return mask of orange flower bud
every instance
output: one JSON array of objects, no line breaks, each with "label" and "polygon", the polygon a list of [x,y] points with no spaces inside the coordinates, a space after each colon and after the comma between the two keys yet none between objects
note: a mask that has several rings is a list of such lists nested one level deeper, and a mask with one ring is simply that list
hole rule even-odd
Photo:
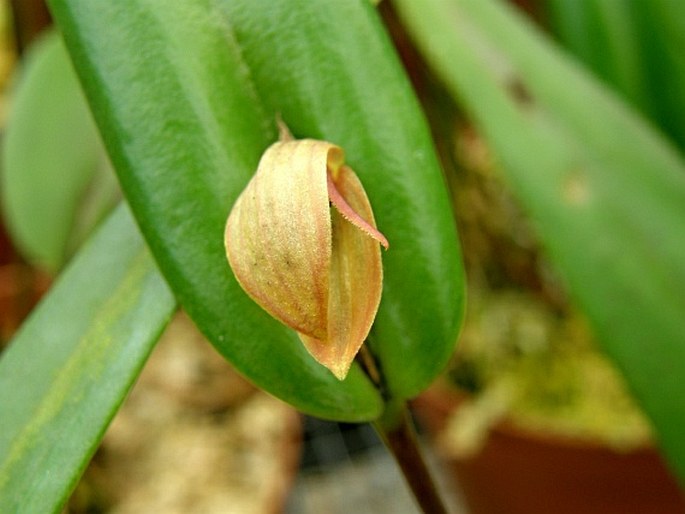
[{"label": "orange flower bud", "polygon": [[340,147],[327,142],[307,139],[294,140],[282,132],[282,140],[269,147],[262,157],[255,174],[236,202],[228,218],[225,234],[227,258],[239,283],[251,298],[275,318],[296,331],[309,353],[341,380],[345,378],[355,356],[369,333],[377,312],[382,290],[382,266],[379,243],[387,249],[388,241],[376,228],[371,206],[357,175],[344,164],[344,152]]}]

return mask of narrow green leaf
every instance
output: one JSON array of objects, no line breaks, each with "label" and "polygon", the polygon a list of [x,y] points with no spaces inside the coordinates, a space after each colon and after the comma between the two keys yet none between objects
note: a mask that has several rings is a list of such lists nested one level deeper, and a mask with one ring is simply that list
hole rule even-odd
[{"label": "narrow green leaf", "polygon": [[544,0],[551,26],[565,46],[579,57],[600,77],[604,79],[622,93],[639,108],[648,114],[651,107],[640,49],[639,35],[630,2],[622,1],[586,0],[570,2],[566,0]]},{"label": "narrow green leaf", "polygon": [[475,118],[499,158],[511,186],[532,217],[554,263],[566,279],[568,287],[593,322],[605,351],[617,362],[656,427],[661,443],[681,476],[685,478],[685,407],[681,398],[685,397],[685,323],[685,165],[674,149],[642,120],[586,73],[571,62],[503,3],[490,0],[427,0],[419,6],[410,0],[395,0],[403,18],[427,56],[454,95]]},{"label": "narrow green leaf", "polygon": [[20,514],[58,512],[97,446],[103,433],[133,382],[176,306],[175,301],[148,252],[127,209],[121,207],[87,244],[65,271],[4,352],[0,361],[0,512]]},{"label": "narrow green leaf", "polygon": [[612,84],[654,121],[680,145],[681,149],[685,148],[685,40],[685,3],[666,0],[656,0],[647,2],[588,0],[580,2],[571,2],[564,0],[545,0],[552,28],[564,44],[579,57],[598,75]]},{"label": "narrow green leaf", "polygon": [[645,82],[647,86],[647,93],[652,105],[652,114],[659,124],[680,146],[681,150],[685,150],[685,2],[671,0],[656,0],[647,2],[626,2],[633,12],[633,19],[637,21],[639,43],[644,65]]},{"label": "narrow green leaf", "polygon": [[346,420],[375,419],[383,405],[379,394],[357,366],[342,384],[307,354],[295,333],[273,320],[240,289],[226,261],[223,239],[224,226],[231,206],[255,170],[262,152],[275,137],[274,115],[262,110],[230,25],[213,0],[175,2],[173,7],[163,1],[137,0],[97,3],[86,0],[53,0],[53,13],[62,29],[124,189],[159,265],[183,306],[206,336],[239,370],[259,386],[310,414]]},{"label": "narrow green leaf", "polygon": [[3,146],[3,159],[1,192],[6,222],[19,249],[30,261],[52,272],[57,271],[76,250],[94,226],[115,203],[118,188],[96,128],[65,48],[58,33],[50,32],[32,47],[20,71],[11,99],[11,111]]}]

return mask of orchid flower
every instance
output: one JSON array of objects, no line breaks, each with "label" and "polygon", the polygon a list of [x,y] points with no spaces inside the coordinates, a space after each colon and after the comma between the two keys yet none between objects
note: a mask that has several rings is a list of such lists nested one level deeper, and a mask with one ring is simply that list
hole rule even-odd
[{"label": "orchid flower", "polygon": [[353,170],[344,164],[344,151],[330,142],[308,139],[294,140],[283,126],[280,140],[268,148],[262,156],[255,174],[235,203],[226,224],[225,243],[228,261],[240,285],[253,300],[275,318],[296,331],[308,352],[340,380],[345,378],[354,359],[369,333],[379,306],[382,288],[382,262],[379,244],[388,249],[388,240],[377,230],[370,203],[359,179]]}]

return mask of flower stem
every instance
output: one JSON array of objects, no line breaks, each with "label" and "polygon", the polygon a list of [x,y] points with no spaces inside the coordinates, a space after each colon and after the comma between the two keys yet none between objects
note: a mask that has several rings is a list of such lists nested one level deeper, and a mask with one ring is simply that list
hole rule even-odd
[{"label": "flower stem", "polygon": [[420,451],[413,422],[405,402],[390,402],[387,405],[385,414],[375,422],[374,426],[398,464],[420,508],[427,514],[447,514],[447,510]]}]

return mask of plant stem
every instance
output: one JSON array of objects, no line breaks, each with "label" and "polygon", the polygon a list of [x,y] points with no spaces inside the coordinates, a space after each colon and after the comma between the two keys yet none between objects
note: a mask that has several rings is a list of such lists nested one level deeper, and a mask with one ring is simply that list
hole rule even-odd
[{"label": "plant stem", "polygon": [[375,422],[374,426],[398,464],[417,502],[425,514],[447,514],[447,510],[420,451],[413,422],[405,402],[391,402],[387,404],[385,415]]}]

